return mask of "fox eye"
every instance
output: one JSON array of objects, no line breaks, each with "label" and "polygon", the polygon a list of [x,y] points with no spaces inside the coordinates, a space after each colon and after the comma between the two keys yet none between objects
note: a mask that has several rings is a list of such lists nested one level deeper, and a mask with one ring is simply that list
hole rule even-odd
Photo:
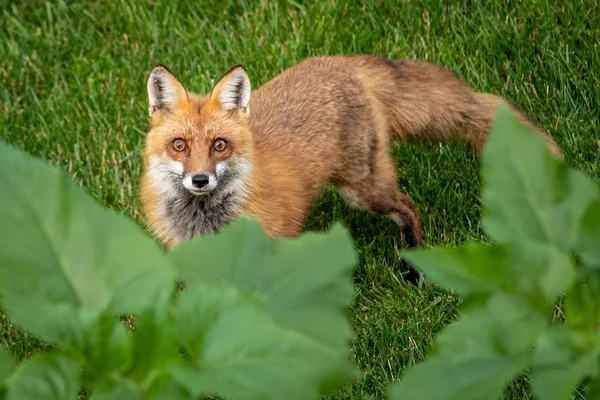
[{"label": "fox eye", "polygon": [[179,139],[175,139],[172,143],[172,146],[175,151],[180,152],[184,151],[186,149],[187,145],[184,139],[178,138]]},{"label": "fox eye", "polygon": [[214,150],[220,152],[224,150],[227,146],[227,144],[225,140],[218,138],[220,139],[216,139],[213,145]]}]

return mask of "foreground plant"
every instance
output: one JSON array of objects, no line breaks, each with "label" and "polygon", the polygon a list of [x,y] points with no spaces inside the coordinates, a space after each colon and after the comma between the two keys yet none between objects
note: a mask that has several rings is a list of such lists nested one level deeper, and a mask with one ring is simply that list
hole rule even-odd
[{"label": "foreground plant", "polygon": [[[390,388],[390,399],[499,399],[505,388],[516,377],[528,372],[535,397],[542,399],[569,399],[578,385],[587,382],[587,399],[600,397],[600,192],[593,181],[550,156],[544,143],[523,126],[506,108],[500,109],[483,156],[483,226],[494,245],[472,243],[456,248],[434,248],[406,252],[406,258],[430,278],[463,297],[462,316],[439,336],[428,359],[410,369],[401,381]],[[565,322],[551,324],[557,300],[566,293]]]},{"label": "foreground plant", "polygon": [[[327,234],[307,234],[296,240],[269,241],[256,223],[240,220],[216,235],[191,240],[165,255],[132,221],[97,206],[60,171],[0,144],[0,301],[15,323],[53,344],[56,351],[36,354],[18,365],[6,349],[0,348],[0,399],[73,399],[82,386],[91,391],[91,399],[186,399],[208,394],[227,399],[307,399],[333,391],[357,376],[349,361],[350,327],[343,313],[352,300],[351,270],[356,261],[349,236],[338,226]],[[527,373],[536,399],[568,399],[582,383],[589,399],[600,398],[600,192],[592,180],[551,157],[542,141],[523,127],[506,108],[500,108],[483,159],[483,225],[493,244],[470,243],[458,248],[437,248],[407,251],[405,256],[431,279],[463,297],[462,316],[438,337],[428,360],[411,368],[399,382],[390,386],[390,399],[498,399],[512,379]],[[136,329],[130,330],[117,318],[124,314],[135,315]],[[554,317],[557,302],[565,296],[564,319]],[[182,280],[187,288],[173,296],[174,285]]]},{"label": "foreground plant", "polygon": [[[350,326],[344,313],[353,298],[351,271],[356,261],[350,237],[339,225],[326,234],[307,234],[296,240],[269,240],[257,224],[243,219],[223,230],[222,234],[195,239],[166,254],[133,223],[123,216],[100,208],[61,171],[0,143],[0,302],[14,323],[54,345],[55,351],[35,354],[18,365],[6,349],[0,348],[0,399],[75,399],[82,386],[91,392],[91,399],[185,399],[210,394],[232,399],[308,399],[333,391],[357,375],[349,360]],[[118,318],[124,314],[135,316],[136,328],[130,331]],[[187,288],[173,296],[176,281],[184,281]]]}]

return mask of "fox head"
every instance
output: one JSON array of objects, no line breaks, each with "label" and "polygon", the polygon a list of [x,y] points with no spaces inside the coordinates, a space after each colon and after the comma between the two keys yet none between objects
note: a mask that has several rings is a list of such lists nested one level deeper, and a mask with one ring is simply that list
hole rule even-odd
[{"label": "fox head", "polygon": [[239,185],[250,170],[252,154],[252,142],[247,123],[249,113],[251,85],[247,74],[243,66],[236,66],[221,78],[208,96],[200,96],[187,92],[174,75],[164,65],[158,65],[152,70],[147,83],[150,116],[152,127],[147,136],[145,152],[146,178],[152,180],[156,190],[172,196],[183,191],[196,196],[202,196],[228,186],[235,182]]}]

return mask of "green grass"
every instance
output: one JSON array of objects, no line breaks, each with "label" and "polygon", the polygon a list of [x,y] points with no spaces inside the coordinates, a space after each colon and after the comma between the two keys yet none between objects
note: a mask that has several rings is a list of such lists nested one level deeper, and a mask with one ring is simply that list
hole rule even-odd
[{"label": "green grass", "polygon": [[[504,95],[547,129],[565,151],[567,162],[598,180],[600,176],[599,150],[600,128],[600,8],[594,0],[565,2],[525,1],[446,2],[434,1],[402,2],[365,1],[361,6],[349,1],[316,2],[272,1],[89,1],[84,3],[0,0],[0,139],[65,169],[70,175],[103,205],[139,220],[138,183],[144,134],[149,128],[145,82],[154,64],[165,63],[191,91],[204,92],[234,64],[245,64],[255,88],[302,59],[313,55],[370,53],[392,58],[415,58],[437,62],[455,71],[477,90]],[[351,228],[361,260],[355,274],[357,297],[350,316],[357,333],[353,346],[355,360],[365,377],[336,394],[333,398],[382,398],[387,383],[402,376],[406,368],[424,358],[436,334],[456,317],[459,299],[426,282],[419,288],[404,285],[399,278],[399,234],[396,226],[386,219],[348,208],[333,191],[327,191],[314,207],[308,229],[323,230],[339,219]],[[399,185],[418,203],[427,245],[452,246],[471,240],[485,240],[480,225],[480,180],[477,160],[461,145],[395,147],[393,152],[400,165]],[[40,341],[19,331],[0,313],[0,342],[21,359],[44,347]],[[527,379],[518,379],[506,393],[507,398],[528,398]]]}]

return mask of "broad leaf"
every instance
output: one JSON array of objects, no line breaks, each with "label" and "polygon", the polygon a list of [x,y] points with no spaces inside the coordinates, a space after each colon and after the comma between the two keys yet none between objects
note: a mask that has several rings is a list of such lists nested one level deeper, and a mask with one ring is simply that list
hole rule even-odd
[{"label": "broad leaf", "polygon": [[56,327],[66,330],[56,330],[62,335],[61,346],[66,350],[73,351],[83,356],[81,360],[84,371],[81,379],[85,385],[100,381],[116,371],[125,368],[130,362],[130,342],[126,328],[118,319],[105,313],[99,314],[85,310],[78,310],[70,322]]},{"label": "broad leaf", "polygon": [[90,321],[104,314],[138,313],[169,295],[174,281],[173,269],[156,244],[141,231],[133,222],[122,216],[102,209],[58,168],[47,165],[3,144],[0,144],[0,234],[0,291],[6,311],[16,323],[47,340],[63,343],[84,338],[86,334],[79,328],[91,325]]},{"label": "broad leaf", "polygon": [[575,273],[570,259],[560,251],[552,247],[529,243],[525,246],[514,245],[494,246],[479,244],[470,244],[457,248],[438,248],[411,250],[405,252],[406,259],[432,279],[446,288],[465,296],[476,294],[488,294],[499,291],[526,299],[530,305],[542,310],[552,307],[557,297],[563,294],[573,282]]},{"label": "broad leaf", "polygon": [[475,357],[502,356],[508,356],[513,355],[519,357],[524,354],[528,353],[530,345],[535,342],[546,326],[546,316],[522,300],[506,294],[496,293],[490,297],[488,301],[478,309],[463,314],[457,323],[451,325],[448,329],[438,336],[436,343],[438,354],[448,356],[452,354],[459,359],[471,356]]},{"label": "broad leaf", "polygon": [[574,250],[582,217],[588,205],[596,195],[597,189],[593,181],[580,172],[569,168],[563,163],[552,157],[542,139],[528,130],[516,117],[514,113],[504,106],[499,106],[496,119],[493,124],[489,139],[484,151],[482,173],[484,186],[483,193],[483,225],[487,234],[500,243],[512,243],[534,242],[551,244],[569,252]]},{"label": "broad leaf", "polygon": [[566,313],[567,323],[570,328],[593,335],[600,330],[600,271],[596,270],[589,270],[580,272],[578,281],[571,289],[567,296],[566,303]]},{"label": "broad leaf", "polygon": [[600,193],[589,206],[584,215],[582,224],[578,249],[581,253],[584,263],[587,268],[600,269]]},{"label": "broad leaf", "polygon": [[15,360],[7,349],[1,346],[0,347],[0,388],[2,387],[5,381],[11,374],[15,366]]},{"label": "broad leaf", "polygon": [[586,378],[598,376],[600,363],[600,336],[597,332],[591,343],[588,338],[569,330],[566,326],[554,326],[541,337],[536,347],[533,357],[531,380],[532,387],[537,398],[544,400],[566,399],[571,397],[576,386]]},{"label": "broad leaf", "polygon": [[600,378],[596,378],[588,382],[587,386],[586,397],[587,400],[600,400]]},{"label": "broad leaf", "polygon": [[7,396],[7,400],[75,400],[80,389],[79,378],[79,369],[77,363],[73,360],[61,354],[45,353],[34,355],[29,359],[20,364],[8,382]]},{"label": "broad leaf", "polygon": [[357,262],[349,234],[337,224],[328,234],[307,233],[295,240],[270,240],[257,223],[243,218],[223,230],[220,235],[213,235],[193,240],[174,249],[169,255],[184,281],[191,286],[205,282],[231,287],[251,293],[274,318],[279,324],[302,333],[337,349],[347,351],[352,332],[344,310],[349,307],[353,299],[352,269]]},{"label": "broad leaf", "polygon": [[460,362],[450,363],[441,358],[437,358],[423,362],[412,369],[399,385],[391,385],[389,392],[389,400],[420,400],[424,399],[431,400],[452,399],[469,400],[494,399],[499,398],[507,384],[523,367],[524,363],[516,363],[506,357],[479,358],[465,359]]},{"label": "broad leaf", "polygon": [[320,393],[329,391],[330,387],[337,387],[354,374],[349,360],[337,351],[301,334],[277,325],[267,313],[259,308],[253,299],[233,289],[227,290],[207,286],[192,289],[188,292],[182,293],[178,303],[177,317],[184,346],[192,362],[190,366],[171,368],[176,380],[195,394],[217,394],[228,399],[302,399],[317,398]]},{"label": "broad leaf", "polygon": [[[215,392],[235,399],[244,393],[254,393],[250,398],[277,398],[295,396],[310,398],[318,393],[330,391],[355,375],[349,365],[349,346],[351,331],[345,312],[353,297],[351,272],[355,259],[349,235],[341,228],[335,227],[327,234],[308,233],[295,240],[271,240],[262,231],[259,225],[249,220],[240,220],[225,229],[217,236],[209,236],[182,245],[171,252],[170,256],[190,289],[191,293],[182,295],[178,318],[181,330],[180,335],[192,357],[202,369],[178,371],[178,376],[196,376],[195,391],[199,393],[210,388]],[[219,290],[206,290],[206,284]],[[190,300],[192,293],[199,298]],[[193,314],[204,317],[194,319]]]},{"label": "broad leaf", "polygon": [[99,391],[94,393],[90,398],[90,400],[145,400],[142,395],[132,390],[128,386],[122,385],[109,391]]},{"label": "broad leaf", "polygon": [[391,400],[408,399],[488,399],[499,398],[503,390],[513,377],[526,367],[529,357],[529,348],[543,330],[545,325],[544,317],[521,302],[515,301],[504,295],[496,295],[489,300],[486,306],[465,314],[441,334],[436,341],[433,354],[426,361],[411,368],[400,382],[392,385],[389,394]]},{"label": "broad leaf", "polygon": [[[163,309],[168,305],[157,304],[155,309],[143,312],[137,320],[136,328],[132,335],[132,362],[128,370],[124,373],[128,379],[135,381],[147,390],[154,391],[153,386],[161,386],[168,365],[179,363],[181,359],[181,355],[179,351],[175,321],[170,316],[172,310]],[[195,316],[191,318],[201,318],[201,316]]]},{"label": "broad leaf", "polygon": [[95,391],[89,400],[177,400],[192,399],[192,396],[180,387],[173,383],[157,393],[149,394],[146,393],[142,394],[142,391],[130,382],[122,381],[117,386],[108,391]]},{"label": "broad leaf", "polygon": [[[600,345],[598,332],[600,287],[595,271],[589,270],[574,284],[576,275],[570,254],[581,251],[586,267],[597,268],[600,264],[598,245],[600,237],[600,202],[597,188],[591,180],[550,156],[544,141],[524,127],[507,108],[501,106],[484,152],[483,169],[483,222],[485,230],[500,246],[468,245],[458,249],[407,250],[406,258],[414,265],[443,286],[464,296],[468,308],[458,321],[438,336],[433,352],[427,360],[408,371],[404,378],[390,389],[392,399],[462,399],[499,398],[507,384],[517,375],[531,366],[533,392],[541,399],[556,399],[569,398],[575,386],[587,378],[598,376]],[[567,291],[567,323],[548,331],[549,314],[554,310],[556,300]],[[595,385],[590,392],[594,397],[600,393]],[[533,358],[529,351],[535,349]]]}]

